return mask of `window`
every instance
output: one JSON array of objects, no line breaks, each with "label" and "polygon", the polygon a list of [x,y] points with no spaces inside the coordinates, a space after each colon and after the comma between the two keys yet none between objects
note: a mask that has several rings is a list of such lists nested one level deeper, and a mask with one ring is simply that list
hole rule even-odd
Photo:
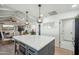
[{"label": "window", "polygon": [[13,30],[14,29],[14,25],[3,25],[3,29],[6,30]]}]

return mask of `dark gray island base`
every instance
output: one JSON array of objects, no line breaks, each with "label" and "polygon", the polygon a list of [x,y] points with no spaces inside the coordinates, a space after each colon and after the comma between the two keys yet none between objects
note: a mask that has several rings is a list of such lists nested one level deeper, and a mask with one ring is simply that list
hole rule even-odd
[{"label": "dark gray island base", "polygon": [[15,54],[28,55],[54,55],[55,51],[54,52],[55,48],[55,38],[53,37],[47,36],[49,37],[45,36],[33,36],[31,35],[27,36],[23,35],[21,36],[15,36],[13,37],[14,41],[15,49]]}]

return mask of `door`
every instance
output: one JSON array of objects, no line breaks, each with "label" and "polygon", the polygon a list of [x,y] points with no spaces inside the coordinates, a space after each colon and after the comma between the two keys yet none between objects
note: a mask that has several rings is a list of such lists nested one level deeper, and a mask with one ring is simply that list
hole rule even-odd
[{"label": "door", "polygon": [[66,49],[74,51],[74,19],[64,19],[66,20],[62,20],[60,23],[60,47]]}]

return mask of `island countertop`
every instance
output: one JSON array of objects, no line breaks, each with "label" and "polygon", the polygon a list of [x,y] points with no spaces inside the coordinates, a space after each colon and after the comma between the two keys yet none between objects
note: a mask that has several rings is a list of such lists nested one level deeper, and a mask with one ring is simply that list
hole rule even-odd
[{"label": "island countertop", "polygon": [[20,36],[13,36],[13,39],[21,42],[37,50],[38,51],[41,49],[54,40],[55,40],[55,37],[49,36],[45,36],[33,35],[22,35]]}]

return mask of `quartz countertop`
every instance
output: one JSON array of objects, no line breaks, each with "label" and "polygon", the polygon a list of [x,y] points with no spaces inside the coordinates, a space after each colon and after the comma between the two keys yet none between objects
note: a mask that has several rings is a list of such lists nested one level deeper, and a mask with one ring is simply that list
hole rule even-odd
[{"label": "quartz countertop", "polygon": [[23,35],[19,36],[13,36],[13,40],[14,39],[23,43],[37,50],[38,51],[44,47],[52,41],[55,40],[55,37],[49,36],[45,36],[33,35]]}]

